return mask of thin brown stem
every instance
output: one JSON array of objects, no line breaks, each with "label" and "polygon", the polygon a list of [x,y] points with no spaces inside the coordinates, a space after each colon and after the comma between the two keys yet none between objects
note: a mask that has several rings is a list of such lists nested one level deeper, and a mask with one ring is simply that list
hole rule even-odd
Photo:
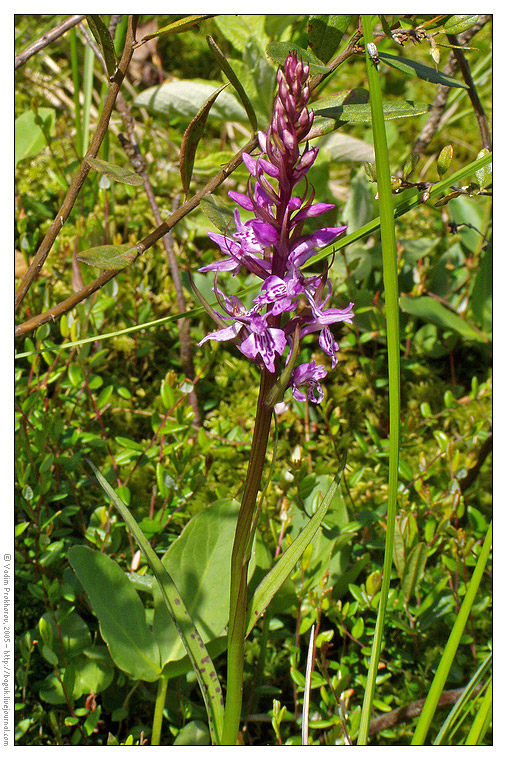
[{"label": "thin brown stem", "polygon": [[[143,178],[144,188],[156,223],[159,227],[163,222],[159,207],[149,177],[144,158],[141,152],[135,131],[134,121],[128,104],[120,92],[117,101],[117,108],[121,115],[128,138],[121,141],[134,169]],[[176,294],[176,304],[179,313],[184,313],[187,309],[177,258],[175,254],[174,239],[171,231],[162,237],[162,241],[167,257]],[[184,318],[177,321],[180,340],[180,355],[182,368],[189,380],[193,381],[195,377],[193,357],[193,345],[190,333],[190,321]],[[189,394],[189,399],[194,415],[194,425],[198,426],[200,422],[200,412],[196,393],[194,387]],[[178,201],[178,196],[176,196],[172,205],[175,212]]]},{"label": "thin brown stem", "polygon": [[450,43],[455,47],[453,51],[455,57],[462,74],[464,82],[468,87],[468,95],[472,104],[480,130],[483,147],[491,151],[491,139],[487,119],[473,80],[468,62],[459,46],[458,38],[454,35],[449,34],[447,37]]},{"label": "thin brown stem", "polygon": [[31,44],[25,50],[15,57],[15,70],[22,66],[29,58],[63,35],[67,31],[85,19],[85,14],[77,14],[69,17]]},{"label": "thin brown stem", "polygon": [[124,49],[117,69],[108,92],[95,134],[85,157],[78,172],[68,190],[62,205],[38,249],[19,286],[15,298],[15,309],[19,307],[30,287],[42,268],[58,235],[65,223],[71,212],[90,169],[86,158],[96,156],[106,134],[113,108],[122,82],[125,75],[133,53],[132,47],[135,37],[135,29],[138,19],[130,16]]}]

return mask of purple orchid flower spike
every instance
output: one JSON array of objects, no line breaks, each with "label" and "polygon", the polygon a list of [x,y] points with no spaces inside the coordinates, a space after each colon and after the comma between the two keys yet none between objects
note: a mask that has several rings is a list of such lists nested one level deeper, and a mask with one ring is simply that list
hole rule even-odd
[{"label": "purple orchid flower spike", "polygon": [[[253,298],[253,307],[248,311],[237,297],[226,298],[215,284],[215,292],[227,317],[215,312],[221,328],[207,335],[199,345],[209,340],[234,340],[244,355],[262,365],[271,373],[276,373],[286,346],[290,347],[290,366],[294,366],[294,330],[301,337],[318,331],[320,348],[331,357],[332,368],[337,364],[339,348],[330,327],[337,322],[352,323],[352,303],[346,309],[324,308],[332,293],[327,266],[323,274],[305,277],[301,269],[319,250],[330,245],[346,230],[345,226],[323,227],[311,233],[303,232],[306,221],[326,214],[335,208],[331,203],[315,202],[315,192],[306,177],[318,154],[318,148],[305,144],[313,122],[314,115],[309,109],[309,65],[297,59],[297,53],[291,52],[277,75],[278,86],[271,121],[266,131],[257,133],[261,156],[241,155],[250,175],[246,192],[229,191],[229,197],[253,217],[242,223],[237,207],[234,212],[235,231],[230,235],[209,233],[209,237],[218,245],[225,258],[202,267],[199,271],[237,274],[242,268],[261,279],[260,292]],[[319,403],[324,396],[319,381],[327,374],[324,366],[312,362],[300,365],[292,373],[293,398]],[[305,187],[303,195],[299,189],[303,179]],[[224,328],[224,320],[233,322]],[[213,316],[211,307],[206,310]]]}]

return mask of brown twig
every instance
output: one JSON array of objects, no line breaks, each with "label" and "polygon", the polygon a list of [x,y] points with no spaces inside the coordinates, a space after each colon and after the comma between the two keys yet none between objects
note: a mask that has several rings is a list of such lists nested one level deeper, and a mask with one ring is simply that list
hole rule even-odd
[{"label": "brown twig", "polygon": [[458,38],[454,35],[449,34],[447,37],[451,45],[456,46],[453,52],[463,77],[464,82],[468,87],[468,95],[472,104],[480,130],[483,147],[491,151],[491,139],[487,119],[475,86],[468,62],[459,46]]},{"label": "brown twig", "polygon": [[34,42],[22,52],[15,57],[15,71],[21,66],[32,56],[57,39],[74,26],[79,23],[85,18],[84,14],[70,16]]},{"label": "brown twig", "polygon": [[[426,700],[422,699],[396,709],[372,719],[369,726],[369,736],[372,736],[401,722],[408,721],[420,715],[424,706]],[[455,704],[464,692],[463,688],[446,691],[442,693],[437,706],[438,709]],[[479,692],[481,687],[477,686],[474,690],[474,695]]]},{"label": "brown twig", "polygon": [[[121,141],[134,169],[143,179],[144,187],[156,224],[160,226],[163,221],[149,177],[145,162],[136,136],[134,122],[129,106],[120,92],[117,102],[117,106],[122,118],[128,138]],[[176,304],[179,313],[184,313],[187,308],[177,260],[174,250],[174,240],[171,231],[162,237],[162,241],[169,264],[176,295]],[[180,340],[180,354],[182,367],[187,377],[193,381],[195,377],[193,357],[193,345],[190,333],[190,323],[188,319],[182,318],[177,323]],[[189,395],[189,399],[194,415],[194,424],[199,425],[200,415],[196,392],[193,388]],[[174,198],[173,211],[177,208],[178,196]]]},{"label": "brown twig", "polygon": [[85,158],[96,156],[106,134],[109,122],[115,102],[133,52],[132,47],[135,36],[135,27],[137,23],[137,17],[130,16],[124,49],[116,72],[113,79],[92,141],[78,172],[70,186],[61,207],[52,223],[19,286],[15,298],[15,308],[17,309],[23,300],[31,285],[39,273],[57,237],[73,208],[90,168]]},{"label": "brown twig", "polygon": [[483,464],[493,447],[493,436],[491,433],[481,446],[481,447],[477,456],[477,461],[468,471],[465,477],[460,482],[461,493],[469,489],[477,477]]}]

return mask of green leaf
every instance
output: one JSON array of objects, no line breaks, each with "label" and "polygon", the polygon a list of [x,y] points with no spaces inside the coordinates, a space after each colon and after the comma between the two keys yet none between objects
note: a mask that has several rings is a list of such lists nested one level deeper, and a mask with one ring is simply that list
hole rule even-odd
[{"label": "green leaf", "polygon": [[137,593],[118,564],[105,554],[91,549],[86,546],[74,546],[69,551],[69,562],[88,595],[92,607],[98,619],[102,637],[108,646],[112,658],[119,668],[137,680],[154,681],[158,679],[161,673],[159,649],[152,632],[147,625],[143,605]]},{"label": "green leaf", "polygon": [[207,711],[212,741],[215,745],[221,736],[223,724],[223,699],[212,660],[200,635],[186,609],[177,587],[161,561],[145,537],[131,513],[93,463],[87,460],[102,488],[124,519],[151,567],[168,610],[183,642],[198,681]]},{"label": "green leaf", "polygon": [[[135,98],[134,102],[136,106],[144,107],[171,120],[175,119],[187,121],[195,116],[221,83],[198,80],[175,80],[146,89]],[[231,93],[224,91],[219,96],[210,111],[210,116],[221,121],[246,121],[246,116],[243,108]]]},{"label": "green leaf", "polygon": [[28,527],[31,523],[29,522],[22,522],[15,525],[15,538],[17,538],[24,533],[24,532]]},{"label": "green leaf", "polygon": [[266,16],[262,14],[250,15],[241,15],[221,14],[215,18],[215,23],[225,38],[232,44],[234,48],[240,52],[244,51],[247,45],[253,41],[259,48],[264,49],[268,43],[269,39],[265,31],[265,26]]},{"label": "green leaf", "polygon": [[426,543],[418,542],[407,557],[403,573],[401,586],[403,594],[407,602],[410,600],[417,586],[424,574],[427,555]]},{"label": "green leaf", "polygon": [[93,168],[111,179],[124,184],[139,186],[143,184],[143,179],[136,173],[125,167],[118,166],[96,158],[86,157],[87,163]]},{"label": "green leaf", "polygon": [[[162,559],[163,564],[176,585],[187,610],[205,643],[223,634],[228,620],[231,554],[239,508],[239,504],[234,500],[222,499],[193,517],[178,538],[172,544]],[[157,585],[153,589],[155,614],[152,627],[160,649],[162,665],[180,660],[185,656],[185,650],[171,619]]]},{"label": "green leaf", "polygon": [[215,59],[226,76],[235,89],[245,109],[254,133],[257,131],[257,118],[253,107],[246,93],[244,88],[234,70],[225,56],[211,36],[207,36],[208,45]]},{"label": "green leaf", "polygon": [[78,260],[100,269],[111,270],[120,270],[125,268],[131,264],[137,257],[137,248],[129,244],[121,245],[108,245],[98,246],[79,253],[77,257]]},{"label": "green leaf", "polygon": [[186,724],[182,730],[178,734],[173,743],[174,746],[210,746],[210,741],[209,732],[207,726],[202,721],[194,720]]},{"label": "green leaf", "polygon": [[[36,122],[37,114],[32,111],[26,111],[15,120],[15,146],[14,150],[15,166],[23,159],[32,157],[38,155],[46,145],[46,140],[43,132],[40,126]],[[50,134],[53,132],[55,120],[55,111],[51,108],[39,108],[37,113],[46,125],[46,131]]]},{"label": "green leaf", "polygon": [[379,52],[379,57],[383,63],[401,71],[409,76],[416,77],[429,82],[437,84],[441,84],[449,87],[468,88],[465,84],[449,76],[430,67],[415,61],[383,52]]},{"label": "green leaf", "polygon": [[288,55],[291,51],[295,51],[300,59],[309,64],[311,74],[323,73],[325,74],[329,73],[329,68],[311,52],[291,42],[272,42],[267,45],[266,51],[267,55],[275,62],[283,66]]},{"label": "green leaf", "polygon": [[205,19],[213,18],[215,14],[196,14],[192,15],[186,16],[159,29],[156,32],[143,36],[141,43],[147,42],[152,39],[172,34],[178,34],[186,31]]},{"label": "green leaf", "polygon": [[493,285],[493,255],[491,246],[488,246],[481,259],[473,288],[471,299],[471,305],[474,316],[478,323],[489,333],[491,333],[492,327],[492,307]]},{"label": "green leaf", "polygon": [[[492,180],[492,164],[490,163],[483,167],[476,172],[475,176],[481,190],[484,189],[490,185]],[[491,152],[485,148],[478,153],[477,159]]]},{"label": "green leaf", "polygon": [[466,340],[470,340],[482,342],[487,342],[487,337],[479,330],[466,320],[462,318],[438,301],[428,296],[424,296],[412,298],[403,295],[400,299],[400,308],[405,312],[434,323],[445,329],[452,330]]},{"label": "green leaf", "polygon": [[[91,635],[88,627],[84,621],[77,613],[73,612],[66,614],[63,611],[57,610],[56,615],[52,612],[45,612],[41,619],[46,623],[50,630],[45,635],[49,634],[52,640],[51,646],[53,650],[58,656],[58,661],[61,665],[66,662],[68,658],[75,657],[81,653],[91,645]],[[39,621],[39,629],[41,629],[41,621]]]},{"label": "green leaf", "polygon": [[370,183],[363,172],[359,171],[353,178],[350,187],[350,192],[349,197],[342,211],[342,217],[347,226],[347,232],[352,233],[370,221],[374,215],[374,205],[372,196]]},{"label": "green leaf", "polygon": [[108,28],[102,19],[100,15],[92,14],[86,16],[89,28],[99,45],[104,58],[108,75],[110,78],[114,77],[117,67],[117,59],[114,44]]},{"label": "green leaf", "polygon": [[194,164],[197,147],[203,135],[207,119],[210,111],[215,101],[220,94],[228,85],[226,84],[216,90],[211,94],[195,116],[191,121],[184,133],[180,151],[179,162],[181,180],[184,193],[188,193]]},{"label": "green leaf", "polygon": [[329,153],[333,160],[339,162],[348,162],[373,163],[375,158],[374,150],[372,145],[364,141],[347,134],[334,131],[332,134],[324,136],[319,143],[319,149],[322,148]]},{"label": "green leaf", "polygon": [[77,657],[73,661],[76,672],[73,693],[74,700],[85,694],[89,694],[92,692],[98,694],[105,690],[112,683],[115,671],[113,663],[106,647],[97,645],[86,649]]},{"label": "green leaf", "polygon": [[222,234],[226,234],[230,228],[233,221],[233,212],[229,206],[211,195],[206,195],[201,201],[200,208],[207,217]]},{"label": "green leaf", "polygon": [[[335,98],[331,97],[330,98],[322,99],[313,104],[312,107],[316,115],[333,118],[336,122],[367,123],[371,123],[371,110],[369,104],[355,104],[337,103]],[[430,105],[423,103],[411,101],[392,101],[383,103],[383,108],[384,120],[389,121],[394,119],[412,117],[426,113],[431,109]]]},{"label": "green leaf", "polygon": [[452,160],[453,152],[453,145],[446,145],[441,151],[437,159],[437,170],[440,180],[449,168]]},{"label": "green leaf", "polygon": [[467,30],[476,24],[478,19],[478,14],[459,14],[451,16],[446,22],[443,27],[446,34],[457,35]]},{"label": "green leaf", "polygon": [[293,571],[305,550],[312,541],[320,526],[337,492],[346,461],[346,456],[344,454],[337,473],[330,487],[320,505],[313,516],[295,539],[289,546],[274,566],[263,579],[255,591],[247,609],[247,634],[251,630],[277,592]]},{"label": "green leaf", "polygon": [[354,18],[352,15],[310,15],[308,23],[308,46],[316,57],[325,63],[329,61],[337,49],[344,34]]}]

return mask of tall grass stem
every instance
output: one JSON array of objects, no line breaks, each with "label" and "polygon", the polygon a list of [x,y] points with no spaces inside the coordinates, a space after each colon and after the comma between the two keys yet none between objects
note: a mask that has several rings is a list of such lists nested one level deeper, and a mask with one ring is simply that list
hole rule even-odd
[{"label": "tall grass stem", "polygon": [[[366,63],[369,87],[378,189],[380,226],[383,266],[387,343],[389,392],[389,467],[387,523],[381,593],[369,666],[357,744],[366,745],[374,695],[376,678],[382,645],[383,632],[390,582],[393,553],[398,477],[400,425],[400,362],[399,329],[398,275],[394,211],[392,197],[391,180],[379,74],[374,61],[366,51]],[[372,16],[362,15],[365,45],[373,43]]]}]

